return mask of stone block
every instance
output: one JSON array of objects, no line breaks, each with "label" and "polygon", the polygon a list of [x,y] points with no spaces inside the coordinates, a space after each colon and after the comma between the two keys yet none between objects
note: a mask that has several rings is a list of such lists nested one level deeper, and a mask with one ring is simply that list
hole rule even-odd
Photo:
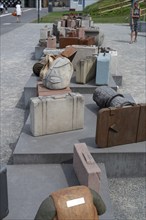
[{"label": "stone block", "polygon": [[86,28],[90,27],[90,20],[88,19],[82,19],[81,24],[82,27],[86,27]]},{"label": "stone block", "polygon": [[66,27],[66,20],[64,19],[65,20],[61,20],[61,25],[62,27]]},{"label": "stone block", "polygon": [[78,61],[86,58],[86,56],[91,56],[95,54],[98,54],[98,47],[94,46],[78,45],[73,45],[71,46],[77,49],[77,52],[72,62],[75,70],[76,68],[76,66]]},{"label": "stone block", "polygon": [[74,144],[73,164],[74,169],[77,177],[81,185],[85,185],[99,193],[100,185],[100,179],[101,171],[97,164],[90,153],[85,143]]},{"label": "stone block", "polygon": [[74,28],[76,25],[76,21],[71,19],[68,19],[67,22],[67,27],[69,27]]},{"label": "stone block", "polygon": [[34,75],[32,76],[31,74],[31,76],[27,82],[24,88],[24,102],[25,108],[28,108],[30,104],[30,98],[38,96],[37,95],[37,86],[36,86],[38,81],[38,77],[34,76]]},{"label": "stone block", "polygon": [[88,36],[94,36],[95,40],[95,45],[97,46],[101,46],[104,40],[104,34],[98,29],[100,28],[89,28],[85,30],[85,34],[86,38]]},{"label": "stone block", "polygon": [[96,72],[96,77],[95,81],[96,85],[107,85],[109,84],[110,74],[109,69],[111,57],[112,56],[108,53],[99,53],[99,55],[97,57]]},{"label": "stone block", "polygon": [[50,29],[47,27],[43,27],[45,28],[41,28],[40,31],[40,39],[44,39],[44,40],[48,38],[48,32],[50,32]]},{"label": "stone block", "polygon": [[45,48],[43,51],[44,56],[45,55],[49,54],[54,55],[58,55],[64,51],[64,49],[57,49],[53,48],[55,49],[51,48]]},{"label": "stone block", "polygon": [[77,28],[76,30],[77,34],[77,37],[81,38],[85,38],[85,28],[79,27],[81,28]]},{"label": "stone block", "polygon": [[66,28],[64,27],[60,27],[59,30],[59,34],[65,37],[66,35]]},{"label": "stone block", "polygon": [[110,64],[110,70],[109,70],[111,75],[117,75],[118,67],[118,52],[115,50],[110,50],[109,53],[111,55]]},{"label": "stone block", "polygon": [[84,84],[88,82],[94,78],[96,73],[96,57],[94,56],[89,56],[91,57],[86,57],[86,58],[81,60],[77,63],[76,70],[76,81],[77,83],[81,83]]},{"label": "stone block", "polygon": [[7,216],[9,212],[8,201],[8,196],[7,181],[7,170],[6,166],[5,166],[2,164],[0,164],[0,218],[1,220]]},{"label": "stone block", "polygon": [[76,31],[77,30],[71,30],[66,33],[66,37],[78,37]]},{"label": "stone block", "polygon": [[35,60],[39,60],[42,56],[43,54],[43,50],[46,48],[38,45],[35,47]]},{"label": "stone block", "polygon": [[56,36],[50,36],[49,38],[48,36],[47,44],[47,48],[56,48]]},{"label": "stone block", "polygon": [[84,38],[86,39],[81,38],[80,41],[80,43],[78,44],[83,45],[87,45],[88,46],[95,45],[95,38],[92,36],[88,37]]},{"label": "stone block", "polygon": [[60,47],[60,48],[64,48],[69,45],[79,45],[79,40],[81,40],[77,37],[60,37],[59,43]]},{"label": "stone block", "polygon": [[122,75],[114,75],[112,74],[113,79],[115,82],[117,86],[122,86]]},{"label": "stone block", "polygon": [[37,92],[38,96],[47,96],[56,95],[70,93],[71,91],[72,90],[68,87],[64,89],[52,90],[45,87],[42,82],[38,82],[37,87]]},{"label": "stone block", "polygon": [[82,95],[78,93],[68,93],[70,94],[57,95],[53,96],[41,97],[32,98],[31,100],[30,109],[30,125],[31,131],[34,136],[37,136],[49,134],[62,132],[74,130],[83,128],[84,124],[84,99]]},{"label": "stone block", "polygon": [[99,33],[99,28],[87,28],[89,29],[85,29],[85,36],[97,36]]}]

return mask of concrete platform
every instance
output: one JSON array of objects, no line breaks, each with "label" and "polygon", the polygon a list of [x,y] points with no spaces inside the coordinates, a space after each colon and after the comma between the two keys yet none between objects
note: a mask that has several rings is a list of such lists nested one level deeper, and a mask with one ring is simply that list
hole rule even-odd
[{"label": "concrete platform", "polygon": [[95,139],[96,124],[98,107],[92,98],[92,94],[84,94],[85,100],[85,111],[84,128],[79,130],[72,131],[61,133],[37,137],[33,137],[30,131],[30,126],[29,117],[24,127],[17,144],[13,154],[13,158],[14,164],[23,164],[58,163],[72,163],[73,151],[73,147],[75,143],[86,143],[90,152],[96,161],[97,162],[106,164],[105,165],[108,177],[136,177],[145,175],[145,166],[146,146],[146,142],[142,142],[131,144],[116,146],[108,148],[99,148],[96,146]]},{"label": "concrete platform", "polygon": [[[29,102],[31,97],[36,97],[37,95],[37,81],[40,80],[38,76],[37,78],[34,74],[32,74],[26,84],[24,88],[24,105],[25,107],[29,107]],[[93,93],[97,86],[95,84],[95,80],[91,80],[89,83],[85,84],[77,84],[75,81],[75,77],[74,74],[71,80],[70,87],[73,93],[74,92],[78,92],[82,94],[93,94]],[[116,92],[117,90],[117,86],[114,80],[113,81],[113,77],[110,77],[110,81],[109,86],[115,90]]]},{"label": "concrete platform", "polygon": [[[5,220],[16,220],[29,219],[33,220],[40,205],[43,200],[49,196],[52,192],[62,188],[75,185],[79,185],[78,181],[75,175],[72,165],[68,165],[64,164],[60,165],[54,165],[12,165],[7,167],[8,192],[9,213]],[[101,181],[100,194],[104,201],[106,205],[107,211],[98,219],[103,220],[114,220],[112,207],[109,195],[109,191],[106,173],[105,169],[104,164],[98,164],[101,170]]]}]

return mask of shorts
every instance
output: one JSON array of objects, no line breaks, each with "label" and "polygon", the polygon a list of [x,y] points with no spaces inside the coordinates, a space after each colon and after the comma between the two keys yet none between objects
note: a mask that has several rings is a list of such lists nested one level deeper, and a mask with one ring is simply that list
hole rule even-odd
[{"label": "shorts", "polygon": [[131,31],[134,32],[138,32],[138,23],[139,19],[133,19],[133,24],[129,25],[131,26]]}]

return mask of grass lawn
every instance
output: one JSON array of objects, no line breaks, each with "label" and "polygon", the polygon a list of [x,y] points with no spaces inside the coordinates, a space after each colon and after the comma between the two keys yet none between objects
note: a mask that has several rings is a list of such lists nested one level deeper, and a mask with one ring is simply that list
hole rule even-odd
[{"label": "grass lawn", "polygon": [[[101,15],[99,13],[98,8],[109,5],[114,4],[125,1],[123,0],[103,0],[96,3],[95,3],[92,5],[86,7],[82,13],[83,14],[90,14],[92,18],[92,20],[96,23],[129,23],[130,18],[130,6],[129,6],[125,8],[120,8],[115,11],[107,12],[105,14]],[[40,23],[53,23],[56,21],[60,20],[64,14],[74,13],[77,14],[82,12],[76,12],[78,11],[73,12],[67,11],[63,11],[65,12],[49,12],[48,15],[44,16],[45,17],[40,18]],[[141,8],[145,8],[146,6],[146,4],[145,3],[141,3],[140,6]],[[141,20],[145,20],[145,17],[141,17]],[[37,22],[37,19],[36,21],[33,22]]]}]

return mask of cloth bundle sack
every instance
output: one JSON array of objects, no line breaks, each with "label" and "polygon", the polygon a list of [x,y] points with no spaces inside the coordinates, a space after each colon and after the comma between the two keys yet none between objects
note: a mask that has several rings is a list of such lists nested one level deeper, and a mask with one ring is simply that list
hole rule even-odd
[{"label": "cloth bundle sack", "polygon": [[73,65],[68,58],[64,57],[57,57],[49,66],[48,71],[46,66],[45,70],[46,72],[47,73],[43,74],[43,80],[42,78],[43,84],[44,86],[49,89],[53,89],[55,90],[59,89],[63,89],[69,86],[72,74],[73,74]]},{"label": "cloth bundle sack", "polygon": [[47,54],[44,60],[43,61],[44,64],[42,69],[40,71],[40,76],[41,80],[45,79],[45,77],[47,73],[49,68],[52,64],[55,59],[55,56],[53,55]]},{"label": "cloth bundle sack", "polygon": [[90,219],[95,220],[99,220],[97,212],[93,202],[93,198],[91,193],[88,187],[84,186],[75,186],[71,187],[65,188],[51,194],[52,199],[53,198],[55,206],[57,211],[57,216],[53,219],[56,220],[73,220],[77,219],[81,220]]}]

